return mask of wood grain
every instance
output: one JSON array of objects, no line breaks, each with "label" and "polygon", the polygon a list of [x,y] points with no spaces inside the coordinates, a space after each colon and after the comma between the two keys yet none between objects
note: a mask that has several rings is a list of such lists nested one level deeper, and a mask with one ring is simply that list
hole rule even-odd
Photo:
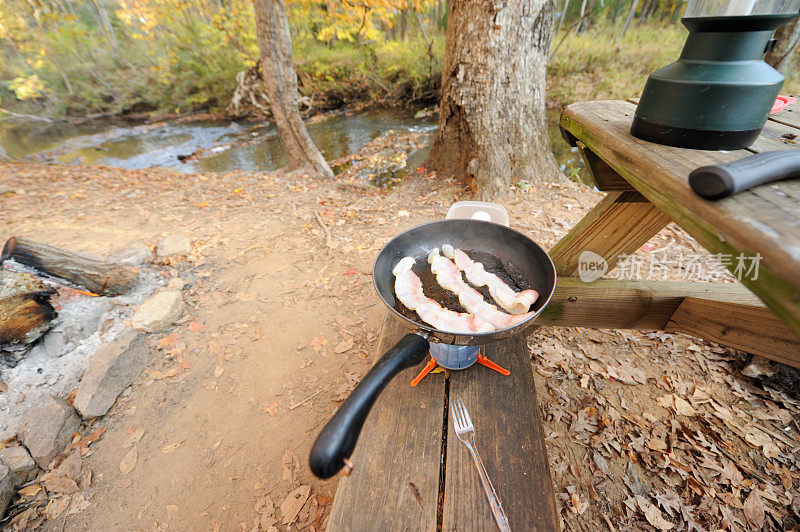
[{"label": "wood grain", "polygon": [[50,326],[50,322],[58,316],[50,301],[50,297],[56,293],[53,289],[43,284],[31,274],[12,271],[0,267],[0,346],[17,343],[28,344],[39,338]]},{"label": "wood grain", "polygon": [[769,121],[771,122],[782,123],[796,128],[800,128],[800,103],[794,103],[780,111],[769,116]]},{"label": "wood grain", "polygon": [[[429,376],[413,389],[409,382],[421,370],[421,365],[405,371],[391,381],[376,402],[365,424],[351,460],[356,467],[350,476],[341,478],[333,503],[328,531],[404,530],[435,530],[437,519],[441,446],[445,389],[445,379],[440,375]],[[377,356],[381,355],[406,332],[399,321],[387,312],[382,329]],[[420,496],[422,504],[414,496],[410,483],[414,484]]]},{"label": "wood grain", "polygon": [[661,281],[627,281],[603,279],[587,283],[575,278],[560,278],[554,295],[549,305],[536,321],[541,325],[619,329],[662,330],[685,333],[795,366],[800,365],[800,337],[779,319],[751,292],[741,284]]},{"label": "wood grain", "polygon": [[108,261],[89,255],[75,252],[21,238],[12,237],[6,243],[0,256],[0,263],[10,258],[35,269],[40,272],[58,277],[88,290],[96,294],[114,296],[126,293],[135,287],[139,278],[139,269]]},{"label": "wood grain", "polygon": [[692,297],[736,303],[756,308],[764,308],[763,303],[744,286],[737,284],[665,281],[632,281],[609,279],[600,279],[587,284],[577,278],[560,277],[551,302],[537,319],[537,324],[572,327],[656,330],[663,329],[686,297]]},{"label": "wood grain", "polygon": [[602,256],[608,263],[608,271],[612,270],[616,265],[621,254],[632,254],[670,222],[670,218],[656,207],[637,191],[615,191],[609,193],[550,250],[550,255],[560,276],[574,276],[578,274],[580,253],[587,250]]},{"label": "wood grain", "polygon": [[628,191],[635,190],[624,178],[600,158],[593,152],[587,148],[580,142],[576,142],[579,151],[597,189],[601,191]]},{"label": "wood grain", "polygon": [[[530,357],[524,336],[518,336],[481,348],[485,355],[512,373],[507,377],[477,364],[465,371],[451,372],[449,400],[463,400],[475,427],[476,444],[492,482],[509,519],[511,530],[559,530],[559,526],[532,373]],[[496,525],[474,464],[464,444],[459,441],[449,420],[447,430],[447,451],[444,499],[443,530],[476,530],[497,531]]]},{"label": "wood grain", "polygon": [[682,332],[765,357],[789,365],[800,368],[800,336],[790,329],[767,308],[755,308],[751,306],[730,302],[711,301],[693,297],[686,297],[670,319],[664,330],[672,332]]},{"label": "wood grain", "polygon": [[716,202],[705,201],[692,192],[687,183],[688,174],[699,166],[735,160],[753,153],[746,150],[715,152],[684,149],[654,144],[634,138],[629,132],[635,105],[620,101],[597,101],[570,105],[562,113],[562,126],[612,167],[643,195],[685,229],[711,252],[737,256],[740,252],[750,256],[761,255],[758,280],[743,279],[744,283],[756,293],[783,321],[800,333],[800,180],[789,180],[756,188]]}]

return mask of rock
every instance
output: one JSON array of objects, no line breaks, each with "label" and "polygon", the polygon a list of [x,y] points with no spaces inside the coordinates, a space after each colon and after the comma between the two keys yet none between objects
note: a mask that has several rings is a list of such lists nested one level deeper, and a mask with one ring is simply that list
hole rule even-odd
[{"label": "rock", "polygon": [[110,256],[111,260],[123,265],[133,267],[139,267],[153,260],[153,251],[144,244],[138,244],[125,250],[120,251]]},{"label": "rock", "polygon": [[173,234],[165,237],[157,247],[157,257],[162,258],[177,255],[188,255],[191,251],[191,244],[189,238],[179,234]]},{"label": "rock", "polygon": [[178,277],[170,279],[170,280],[167,285],[168,289],[179,290],[183,290],[186,284],[184,280]]},{"label": "rock", "polygon": [[40,404],[29,411],[27,428],[23,433],[23,442],[34,460],[41,468],[46,469],[54,457],[64,449],[80,426],[80,420],[73,409],[64,401],[51,395],[43,397]]},{"label": "rock", "polygon": [[431,117],[436,114],[436,108],[432,107],[422,109],[415,113],[414,118],[417,119],[421,119]]},{"label": "rock", "polygon": [[8,467],[4,464],[0,464],[0,517],[3,516],[8,505],[17,490],[13,480],[13,475]]},{"label": "rock", "polygon": [[141,330],[148,332],[153,332],[161,330],[174,324],[182,315],[184,308],[184,304],[181,292],[176,290],[166,289],[157,292],[143,302],[135,312],[132,318],[132,325]]},{"label": "rock", "polygon": [[81,341],[95,333],[99,327],[101,319],[111,307],[110,299],[106,297],[96,297],[82,300],[64,305],[54,327],[50,330],[34,348],[43,350],[48,357],[59,357],[75,349]]},{"label": "rock", "polygon": [[133,383],[146,365],[149,358],[149,350],[143,333],[130,329],[115,340],[101,347],[95,354],[88,369],[84,374],[79,386],[73,403],[76,410],[86,419],[105,415],[122,392]]},{"label": "rock", "polygon": [[0,462],[4,464],[9,468],[12,475],[15,486],[17,487],[36,477],[37,471],[37,466],[28,452],[23,446],[17,445],[0,449]]}]

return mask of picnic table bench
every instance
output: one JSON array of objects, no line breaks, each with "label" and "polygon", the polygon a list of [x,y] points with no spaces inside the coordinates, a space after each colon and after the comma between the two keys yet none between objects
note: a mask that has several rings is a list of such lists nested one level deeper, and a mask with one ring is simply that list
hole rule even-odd
[{"label": "picnic table bench", "polygon": [[[690,171],[700,166],[730,161],[759,152],[798,147],[793,140],[800,135],[800,105],[796,104],[772,116],[755,144],[746,150],[714,152],[660,146],[633,138],[629,131],[636,104],[623,101],[600,101],[571,104],[562,113],[561,126],[564,139],[580,150],[597,188],[608,193],[550,252],[560,276],[553,299],[536,323],[542,325],[683,332],[800,367],[800,181],[794,180],[764,185],[717,202],[705,201],[693,193],[686,182]],[[450,373],[449,380],[433,374],[413,388],[408,383],[421,367],[411,368],[389,384],[370,414],[351,460],[356,465],[353,474],[340,480],[329,522],[329,530],[497,530],[467,448],[457,440],[446,410],[450,400],[462,399],[474,420],[478,447],[513,530],[559,530],[559,525],[528,349],[524,335],[480,347],[483,354],[512,371],[508,377],[478,366]],[[586,283],[578,277],[581,253],[588,250],[602,257],[611,271],[623,256],[632,254],[673,220],[714,255],[759,257],[758,278],[744,277],[741,283],[722,283],[600,279]],[[377,352],[382,353],[403,334],[402,325],[387,312]]]}]

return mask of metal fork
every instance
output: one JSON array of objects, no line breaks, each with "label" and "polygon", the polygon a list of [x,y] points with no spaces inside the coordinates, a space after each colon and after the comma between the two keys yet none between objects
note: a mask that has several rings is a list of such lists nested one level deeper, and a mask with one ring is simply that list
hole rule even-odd
[{"label": "metal fork", "polygon": [[466,445],[473,459],[477,469],[489,503],[498,526],[502,532],[510,532],[508,520],[486,470],[475,446],[475,431],[469,414],[462,401],[459,400],[451,403],[450,411],[457,437]]}]

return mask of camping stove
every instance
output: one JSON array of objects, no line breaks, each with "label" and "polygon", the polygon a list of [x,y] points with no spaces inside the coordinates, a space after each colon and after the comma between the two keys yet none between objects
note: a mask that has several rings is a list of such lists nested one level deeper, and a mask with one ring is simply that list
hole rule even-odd
[{"label": "camping stove", "polygon": [[493,362],[480,353],[480,346],[465,346],[436,343],[431,343],[430,350],[431,358],[417,377],[411,382],[411,386],[415,386],[429,373],[438,365],[446,369],[453,370],[458,370],[465,369],[477,363],[485,366],[504,375],[510,375],[509,371]]}]

